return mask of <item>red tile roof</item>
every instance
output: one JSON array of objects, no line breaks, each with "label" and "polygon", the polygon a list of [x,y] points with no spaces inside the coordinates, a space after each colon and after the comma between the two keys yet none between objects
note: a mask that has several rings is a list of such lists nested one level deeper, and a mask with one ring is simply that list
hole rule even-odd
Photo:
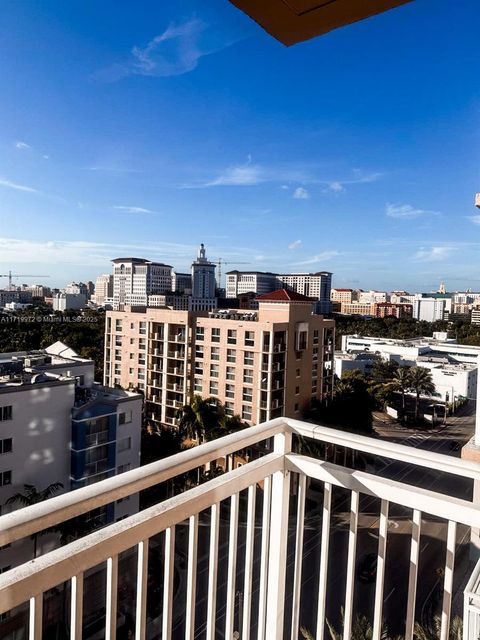
[{"label": "red tile roof", "polygon": [[268,293],[259,296],[255,299],[261,302],[271,301],[278,302],[313,302],[313,299],[303,295],[291,290],[281,289]]}]

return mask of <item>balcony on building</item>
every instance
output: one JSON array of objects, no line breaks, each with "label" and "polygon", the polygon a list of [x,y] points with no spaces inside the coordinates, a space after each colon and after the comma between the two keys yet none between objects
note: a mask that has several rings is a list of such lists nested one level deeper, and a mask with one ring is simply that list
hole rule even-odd
[{"label": "balcony on building", "polygon": [[136,514],[106,526],[0,575],[0,638],[71,638],[70,640],[125,637],[152,640],[156,638],[298,640],[302,627],[318,640],[329,637],[328,623],[346,640],[351,639],[362,614],[371,626],[370,637],[380,640],[388,628],[389,635],[413,639],[416,623],[437,625],[440,640],[447,640],[450,630],[463,622],[463,638],[477,640],[480,628],[480,564],[476,564],[480,509],[473,501],[473,485],[480,480],[480,463],[285,418],[277,418],[119,475],[0,517],[0,547],[138,493],[167,486],[169,498],[151,502]]}]

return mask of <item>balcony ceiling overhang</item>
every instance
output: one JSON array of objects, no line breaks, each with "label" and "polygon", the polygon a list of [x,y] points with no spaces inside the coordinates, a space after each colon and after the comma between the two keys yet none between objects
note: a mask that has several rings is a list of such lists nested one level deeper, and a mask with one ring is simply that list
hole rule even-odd
[{"label": "balcony ceiling overhang", "polygon": [[272,36],[287,46],[324,34],[332,30],[366,18],[412,1],[413,0],[229,0],[255,21]]}]

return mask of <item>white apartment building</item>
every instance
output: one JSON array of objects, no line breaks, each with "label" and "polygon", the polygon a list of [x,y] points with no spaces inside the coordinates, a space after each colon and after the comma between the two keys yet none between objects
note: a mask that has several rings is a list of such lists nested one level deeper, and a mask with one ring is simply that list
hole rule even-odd
[{"label": "white apartment building", "polygon": [[242,294],[253,292],[260,296],[266,293],[270,293],[278,288],[277,283],[277,274],[269,272],[244,272],[233,270],[226,273],[226,298],[236,298]]},{"label": "white apartment building", "polygon": [[285,288],[318,301],[315,306],[315,312],[321,314],[328,314],[331,310],[330,300],[332,273],[328,272],[277,274],[270,272],[242,272],[234,270],[226,273],[226,298],[235,298],[244,293],[255,292],[258,296],[280,289]]},{"label": "white apartment building", "polygon": [[331,292],[332,273],[323,271],[314,273],[303,273],[283,274],[277,276],[277,281],[283,286],[300,294],[313,298],[318,301],[315,305],[315,312],[319,314],[329,314],[331,311],[331,304],[330,300]]},{"label": "white apartment building", "polygon": [[119,385],[124,388],[139,387],[145,393],[147,417],[158,426],[177,424],[177,412],[195,394],[218,398],[229,415],[240,415],[245,422],[252,424],[284,415],[298,417],[311,402],[331,395],[333,388],[332,365],[334,338],[334,322],[312,313],[312,300],[285,289],[260,296],[258,312],[239,309],[219,309],[212,312],[190,312],[148,308],[143,311],[107,312],[105,364],[105,385]]},{"label": "white apartment building", "polygon": [[118,258],[113,260],[113,293],[114,309],[122,309],[125,305],[132,306],[147,306],[149,294],[162,294],[171,290],[172,282],[172,266],[139,258],[129,258]]},{"label": "white apartment building", "polygon": [[71,293],[57,293],[52,296],[52,304],[54,312],[55,311],[78,310],[84,308],[87,302],[85,294]]},{"label": "white apartment building", "polygon": [[390,301],[390,296],[385,292],[373,290],[368,291],[358,291],[358,303],[373,304],[382,303]]},{"label": "white apartment building", "polygon": [[[142,400],[140,395],[116,389],[106,389],[94,383],[94,362],[82,358],[63,344],[58,342],[42,351],[5,353],[0,354],[0,511],[4,513],[19,507],[5,504],[13,494],[24,491],[24,484],[34,485],[37,490],[42,490],[52,483],[61,482],[63,486],[62,492],[88,485],[117,473],[139,466]],[[13,566],[32,558],[32,542],[28,540],[0,550],[0,570],[7,565]],[[138,510],[138,496],[127,501],[110,505],[95,515],[108,523]],[[57,536],[42,536],[37,541],[43,552],[51,548],[58,543]]]},{"label": "white apartment building", "polygon": [[413,317],[418,320],[423,320],[429,322],[433,322],[446,319],[448,313],[452,312],[452,299],[450,298],[424,297],[414,299],[413,304]]}]

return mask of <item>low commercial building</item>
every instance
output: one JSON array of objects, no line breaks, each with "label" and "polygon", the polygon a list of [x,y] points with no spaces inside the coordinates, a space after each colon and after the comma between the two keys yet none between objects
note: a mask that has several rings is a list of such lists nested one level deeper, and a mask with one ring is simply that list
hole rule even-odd
[{"label": "low commercial building", "polygon": [[[474,346],[457,344],[455,340],[447,338],[445,332],[438,332],[431,338],[417,338],[409,340],[385,339],[365,336],[351,335],[342,336],[341,352],[335,352],[335,370],[337,375],[347,368],[358,368],[364,371],[367,366],[366,362],[370,357],[371,365],[380,358],[385,361],[397,362],[401,366],[419,366],[427,368],[431,371],[437,394],[442,400],[463,397],[472,399],[476,397],[478,364],[480,356],[480,347]],[[362,363],[357,367],[350,365],[352,361]]]}]

